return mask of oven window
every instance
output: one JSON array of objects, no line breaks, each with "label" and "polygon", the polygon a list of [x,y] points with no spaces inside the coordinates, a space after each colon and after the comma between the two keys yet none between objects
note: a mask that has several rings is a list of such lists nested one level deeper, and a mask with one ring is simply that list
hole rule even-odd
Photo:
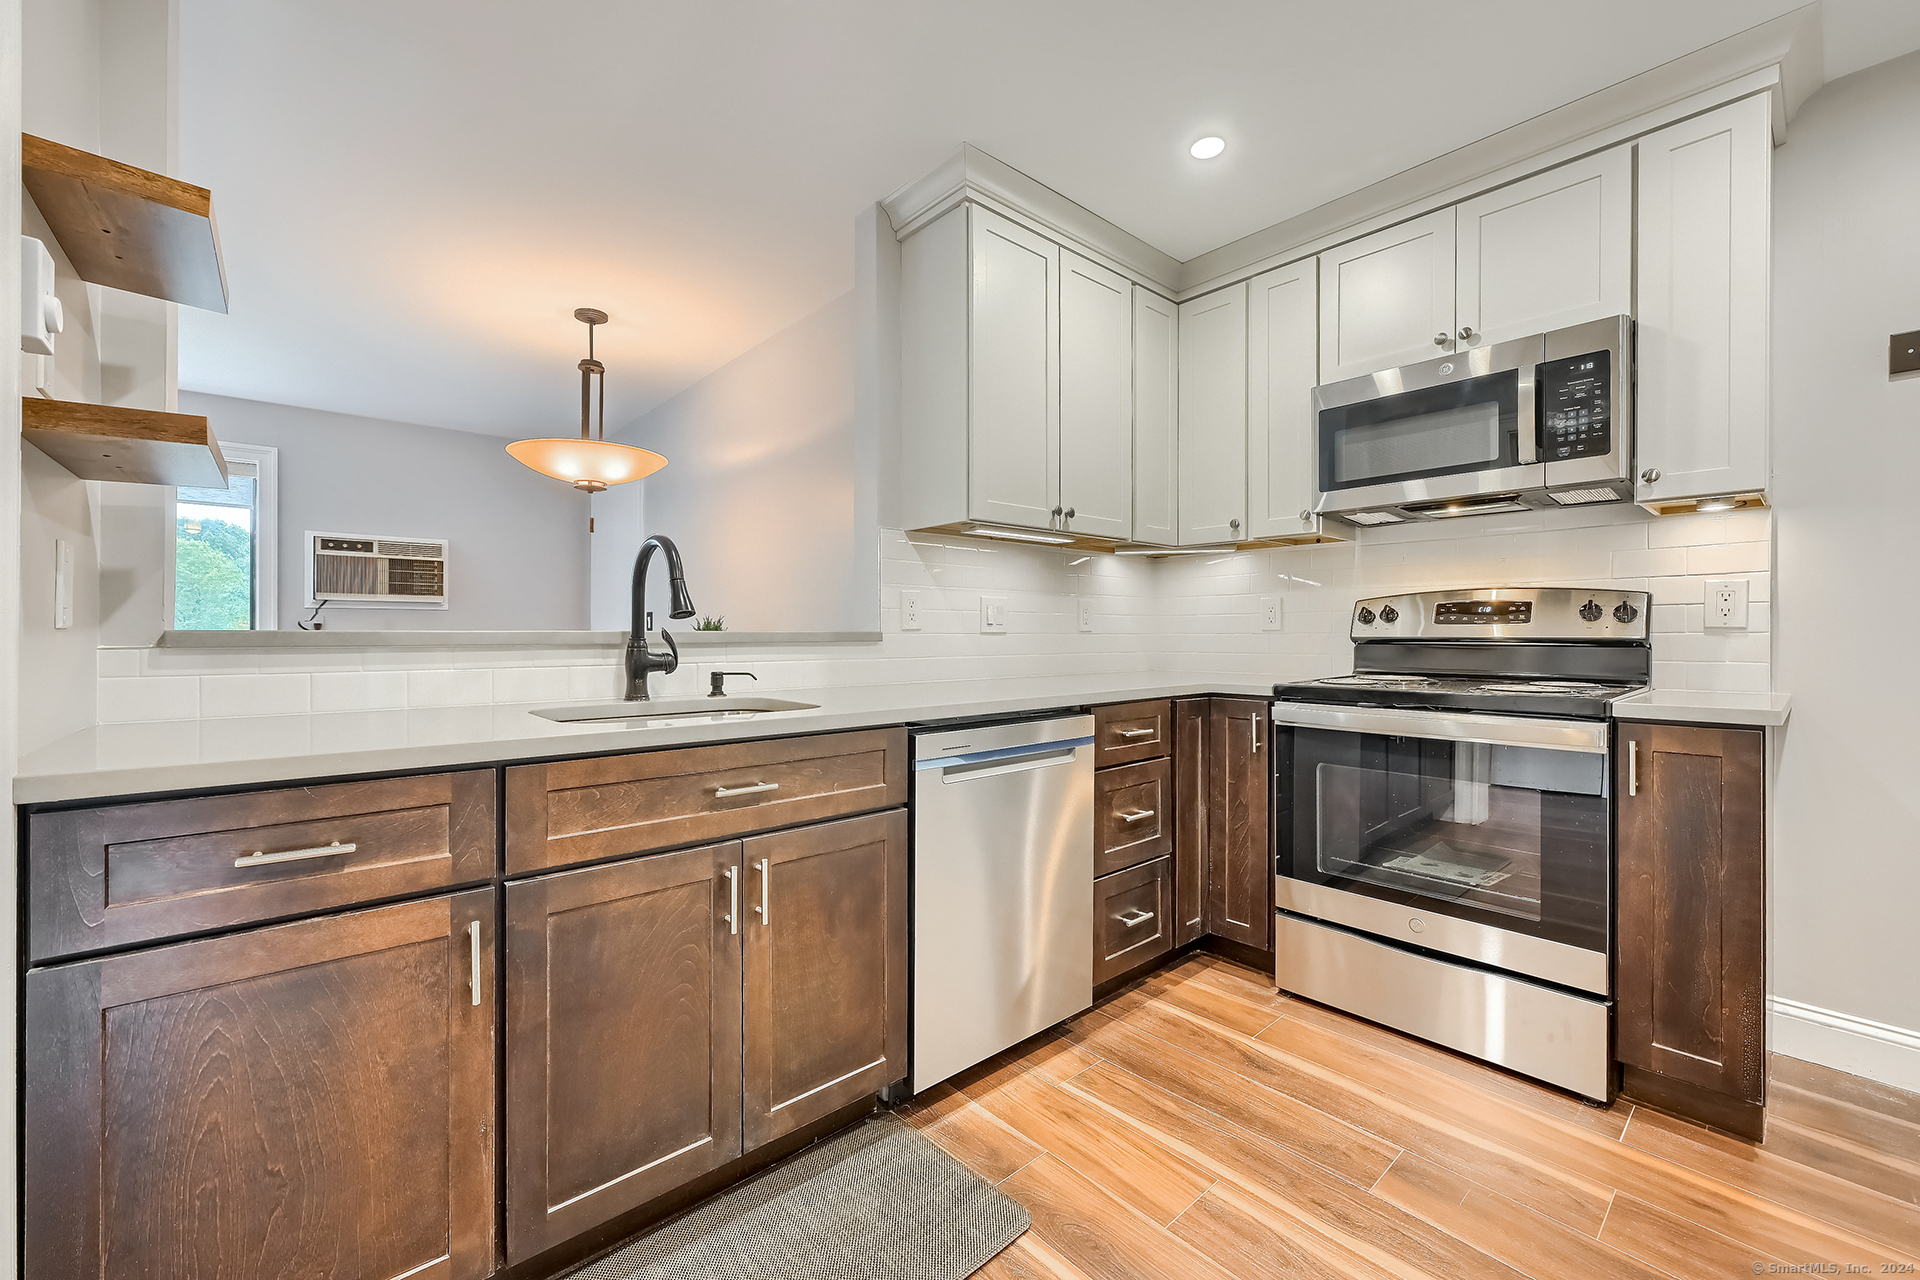
[{"label": "oven window", "polygon": [[1322,489],[1326,491],[1517,465],[1518,371],[1508,371],[1324,410],[1320,414]]},{"label": "oven window", "polygon": [[1524,747],[1301,728],[1295,731],[1290,772],[1295,783],[1283,824],[1288,830],[1282,875],[1579,945],[1605,945],[1609,822],[1606,755]]}]

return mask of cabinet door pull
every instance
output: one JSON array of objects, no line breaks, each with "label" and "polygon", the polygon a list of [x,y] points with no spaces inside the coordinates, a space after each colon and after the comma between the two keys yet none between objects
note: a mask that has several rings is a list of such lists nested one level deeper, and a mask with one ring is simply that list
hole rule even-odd
[{"label": "cabinet door pull", "polygon": [[725,918],[730,926],[730,933],[735,935],[739,933],[738,907],[739,903],[738,868],[730,865],[724,873],[728,882],[729,896],[729,909]]},{"label": "cabinet door pull", "polygon": [[1250,732],[1252,741],[1251,750],[1252,754],[1258,754],[1261,748],[1260,737],[1259,720],[1250,720]]},{"label": "cabinet door pull", "polygon": [[1129,928],[1134,927],[1154,918],[1155,914],[1137,909],[1131,912],[1123,914],[1117,918],[1122,925]]},{"label": "cabinet door pull", "polygon": [[756,911],[761,915],[763,926],[770,926],[770,859],[763,858],[757,864],[761,880],[761,902]]},{"label": "cabinet door pull", "polygon": [[481,925],[477,919],[469,922],[467,930],[469,939],[470,959],[470,981],[471,1005],[478,1006],[481,1002],[481,944],[480,935]]},{"label": "cabinet door pull", "polygon": [[1155,816],[1156,811],[1151,809],[1120,812],[1119,816],[1124,822],[1133,823]]},{"label": "cabinet door pull", "polygon": [[1137,728],[1117,731],[1117,735],[1124,738],[1132,738],[1157,735],[1158,730],[1151,728]]},{"label": "cabinet door pull", "polygon": [[715,798],[726,798],[772,791],[779,789],[780,783],[757,783],[739,787],[715,787]]},{"label": "cabinet door pull", "polygon": [[351,853],[358,849],[355,843],[342,843],[336,841],[324,846],[270,853],[258,851],[236,859],[234,863],[236,869]]},{"label": "cabinet door pull", "polygon": [[1629,740],[1628,765],[1628,788],[1629,796],[1637,796],[1639,787],[1638,772],[1638,740]]}]

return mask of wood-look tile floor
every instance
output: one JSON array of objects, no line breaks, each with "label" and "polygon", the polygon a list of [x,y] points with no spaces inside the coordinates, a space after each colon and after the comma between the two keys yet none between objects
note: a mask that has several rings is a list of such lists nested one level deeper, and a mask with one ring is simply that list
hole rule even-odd
[{"label": "wood-look tile floor", "polygon": [[1920,1260],[1920,1185],[1906,1185],[1897,1157],[1879,1189],[1621,1102],[1605,1110],[1311,1003],[1275,994],[1261,975],[1213,957],[1192,957],[1114,997],[1071,1023],[920,1097],[901,1114],[958,1159],[1030,1209],[1034,1226],[977,1275],[992,1280],[1169,1280],[1297,1276],[1406,1277],[1725,1277],[1754,1274],[1755,1264],[1854,1264],[1876,1275]]}]

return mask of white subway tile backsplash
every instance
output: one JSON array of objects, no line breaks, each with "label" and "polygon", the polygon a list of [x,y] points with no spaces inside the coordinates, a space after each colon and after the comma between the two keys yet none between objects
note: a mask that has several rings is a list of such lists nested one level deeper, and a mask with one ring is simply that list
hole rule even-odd
[{"label": "white subway tile backsplash", "polygon": [[405,708],[407,704],[407,673],[398,671],[352,671],[348,672],[319,672],[312,676],[312,710],[317,713],[344,713]]},{"label": "white subway tile backsplash", "polygon": [[242,674],[206,675],[200,678],[200,715],[209,718],[273,715],[303,715],[310,710],[310,692],[312,676],[306,673],[281,673],[277,674]]},{"label": "white subway tile backsplash", "polygon": [[407,699],[409,707],[446,707],[488,703],[492,701],[492,672],[488,669],[453,669],[449,670],[413,670],[407,672]]},{"label": "white subway tile backsplash", "polygon": [[118,723],[157,720],[196,718],[199,714],[199,678],[195,676],[145,676],[101,679],[98,683],[98,714],[101,723]]},{"label": "white subway tile backsplash", "polygon": [[[1351,668],[1350,618],[1359,597],[1456,586],[1545,584],[1652,592],[1656,682],[1683,688],[1765,688],[1768,675],[1771,518],[1765,510],[1655,520],[1632,507],[1530,513],[1516,518],[1369,529],[1351,542],[1153,560],[892,533],[883,534],[883,638],[877,642],[761,647],[733,644],[692,654],[677,673],[650,680],[656,694],[699,694],[712,670],[752,670],[760,681],[734,681],[738,688],[788,691],[901,682],[1038,679],[1068,674],[1154,672],[1185,676],[1230,675],[1259,682],[1338,674]],[[408,735],[436,741],[491,704],[607,700],[623,695],[625,682],[618,651],[572,647],[546,650],[332,650],[321,655],[102,650],[99,662],[101,718],[127,720],[240,714],[265,719],[297,700],[296,683],[310,672],[309,706],[329,716],[386,715]],[[1750,582],[1751,631],[1705,634],[1702,584],[1707,576],[1739,576]],[[1008,597],[1011,627],[1006,634],[981,635],[977,602],[983,592]],[[920,592],[922,630],[898,631],[898,591],[905,586]],[[1285,595],[1282,631],[1259,631],[1256,599],[1268,593]],[[1093,604],[1095,630],[1078,632],[1077,597]]]}]

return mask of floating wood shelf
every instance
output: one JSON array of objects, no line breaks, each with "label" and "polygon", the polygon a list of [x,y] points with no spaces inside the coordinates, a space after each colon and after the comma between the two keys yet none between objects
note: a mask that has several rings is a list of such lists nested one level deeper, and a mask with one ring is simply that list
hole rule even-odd
[{"label": "floating wood shelf", "polygon": [[227,483],[227,464],[204,416],[24,397],[22,416],[22,437],[81,479],[224,489]]},{"label": "floating wood shelf", "polygon": [[22,134],[22,180],[78,275],[89,282],[222,313],[228,310],[226,285],[209,190],[34,136]]}]

